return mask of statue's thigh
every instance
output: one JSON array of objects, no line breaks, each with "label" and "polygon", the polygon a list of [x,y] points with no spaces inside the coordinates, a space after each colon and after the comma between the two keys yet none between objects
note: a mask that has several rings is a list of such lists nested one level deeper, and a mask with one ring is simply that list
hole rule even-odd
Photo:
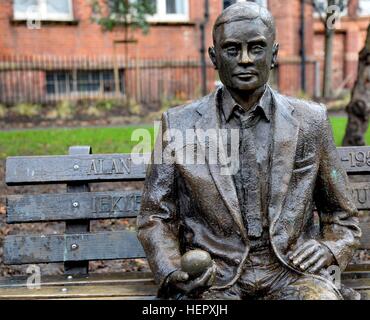
[{"label": "statue's thigh", "polygon": [[210,290],[203,293],[202,296],[196,298],[192,297],[184,297],[184,300],[189,300],[187,299],[194,300],[194,299],[199,300],[241,300],[241,294],[239,289],[236,285],[228,289],[220,291],[216,291]]},{"label": "statue's thigh", "polygon": [[266,298],[273,300],[341,300],[341,297],[336,291],[328,282],[308,276],[301,276],[296,280],[277,290]]}]

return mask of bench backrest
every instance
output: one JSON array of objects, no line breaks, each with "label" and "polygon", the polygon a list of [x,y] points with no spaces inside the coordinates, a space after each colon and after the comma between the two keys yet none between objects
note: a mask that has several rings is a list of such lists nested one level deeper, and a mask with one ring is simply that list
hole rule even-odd
[{"label": "bench backrest", "polygon": [[[134,231],[115,231],[94,233],[89,230],[90,220],[107,219],[135,218],[139,212],[141,199],[141,191],[90,192],[89,182],[138,181],[145,179],[145,164],[136,165],[138,155],[119,154],[93,155],[90,147],[71,147],[67,156],[11,157],[6,160],[6,183],[10,186],[63,183],[67,185],[67,194],[15,195],[7,197],[7,224],[58,221],[66,221],[65,233],[58,235],[11,235],[6,237],[4,243],[4,264],[24,264],[64,262],[66,274],[88,273],[88,261],[144,258],[145,254]],[[359,210],[370,210],[370,182],[366,182],[366,176],[370,174],[370,147],[338,148],[340,160],[348,174],[362,177],[362,182],[352,182],[354,200]],[[363,234],[362,249],[370,249],[370,231],[369,224],[362,224]]]},{"label": "bench backrest", "polygon": [[6,160],[6,184],[10,186],[45,184],[67,184],[67,193],[61,194],[21,195],[8,196],[6,206],[8,224],[20,223],[66,221],[65,233],[58,235],[11,235],[6,237],[4,243],[4,264],[24,264],[64,262],[65,272],[69,274],[88,273],[88,261],[143,258],[145,255],[135,233],[131,231],[89,232],[90,220],[103,219],[135,218],[140,208],[141,191],[90,192],[89,182],[138,181],[145,179],[145,164],[138,164],[139,156],[125,154],[93,155],[90,147],[71,147],[68,156],[11,157]]}]

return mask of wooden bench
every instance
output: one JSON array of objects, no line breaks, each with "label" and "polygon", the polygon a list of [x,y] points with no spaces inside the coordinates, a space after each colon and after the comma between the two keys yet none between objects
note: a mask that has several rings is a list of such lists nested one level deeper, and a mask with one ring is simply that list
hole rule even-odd
[{"label": "wooden bench", "polygon": [[[143,181],[145,177],[145,164],[136,165],[132,156],[123,154],[93,155],[90,147],[70,147],[69,155],[63,156],[11,157],[6,160],[6,182],[8,186],[36,185],[41,184],[67,184],[67,192],[62,194],[14,195],[7,197],[7,224],[65,221],[65,234],[8,235],[4,240],[3,253],[4,264],[12,265],[64,262],[64,275],[48,276],[41,276],[41,288],[32,290],[26,286],[29,275],[0,279],[0,299],[110,299],[153,299],[157,289],[150,273],[127,272],[116,274],[89,274],[89,261],[100,260],[113,260],[146,258],[134,231],[90,232],[90,221],[100,219],[115,219],[136,218],[140,207],[141,191],[90,192],[89,183],[123,181]],[[340,159],[353,182],[353,193],[357,206],[361,210],[370,210],[370,181],[367,183],[367,176],[370,172],[370,146],[360,148],[339,148]],[[350,265],[343,276],[343,282],[361,292],[363,299],[370,299],[370,265]],[[370,223],[363,223],[362,249],[370,249]]]}]

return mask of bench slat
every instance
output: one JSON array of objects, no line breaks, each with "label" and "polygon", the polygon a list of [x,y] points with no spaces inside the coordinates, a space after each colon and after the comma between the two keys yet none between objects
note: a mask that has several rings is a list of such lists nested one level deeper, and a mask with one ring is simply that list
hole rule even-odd
[{"label": "bench slat", "polygon": [[105,219],[128,218],[136,217],[139,211],[142,191],[122,191],[120,192],[89,192],[69,194],[53,194],[31,195],[16,195],[7,197],[7,223],[35,222],[83,219]]},{"label": "bench slat", "polygon": [[343,279],[343,284],[352,288],[356,290],[370,290],[370,279],[366,278],[363,278],[359,279]]},{"label": "bench slat", "polygon": [[27,288],[28,276],[20,276],[0,278],[0,299],[55,299],[59,298],[64,299],[98,299],[107,299],[111,298],[116,299],[150,299],[154,298],[157,292],[157,286],[154,281],[152,273],[142,272],[125,272],[123,273],[112,273],[81,275],[76,275],[71,278],[66,275],[45,276],[41,275],[41,288],[32,290]]},{"label": "bench slat", "polygon": [[[138,283],[147,284],[154,283],[153,274],[149,272],[122,272],[120,273],[100,273],[80,274],[71,276],[69,275],[41,275],[41,281],[40,286],[44,287],[49,286],[72,286],[79,285],[83,286],[88,285],[113,285],[140,284]],[[0,288],[14,288],[27,287],[29,275],[23,276],[24,275],[18,276],[19,275],[11,277],[0,277]]]},{"label": "bench slat", "polygon": [[[136,165],[134,161],[143,157],[141,155],[115,154],[97,155],[73,156],[72,155],[52,156],[14,157],[7,158],[6,165],[6,183],[9,185],[18,185],[48,183],[63,183],[77,181],[97,182],[102,181],[133,180],[145,180],[145,164]],[[356,174],[370,172],[370,147],[343,147],[338,149],[341,162],[348,174]],[[145,158],[150,156],[148,153]]]},{"label": "bench slat", "polygon": [[[106,192],[66,194],[19,195],[7,196],[7,223],[37,222],[50,221],[58,221],[80,219],[103,219],[132,218],[136,217],[140,209],[141,195],[141,191],[124,191],[120,192]],[[370,183],[352,183],[353,195],[356,205],[359,210],[370,210]]]},{"label": "bench slat", "polygon": [[142,161],[142,155],[132,154],[110,154],[108,155],[75,155],[53,156],[15,157],[6,158],[6,181],[7,185],[25,185],[30,184],[80,182],[84,181],[89,182],[94,182],[115,181],[119,180],[123,181],[144,180],[145,176],[146,167]]},{"label": "bench slat", "polygon": [[365,146],[363,147],[341,147],[337,148],[339,155],[339,157],[343,167],[347,172],[347,174],[359,174],[363,173],[370,172],[370,146]]},{"label": "bench slat", "polygon": [[23,236],[13,235],[5,237],[4,244],[4,264],[10,264],[47,263],[53,262],[107,260],[144,258],[145,256],[143,249],[136,236],[136,232],[128,231],[117,231],[115,232],[105,232],[95,233],[33,236]]},{"label": "bench slat", "polygon": [[[130,231],[121,231],[117,232],[109,232],[69,235],[27,236],[6,236],[4,243],[4,264],[11,264],[46,263],[55,262],[97,260],[110,260],[123,259],[144,258],[145,254],[136,236],[136,232]],[[360,247],[363,249],[370,249],[370,223],[361,223],[363,234]],[[78,248],[75,250],[71,249],[73,244],[77,244]]]},{"label": "bench slat", "polygon": [[0,299],[25,299],[29,300],[42,299],[101,299],[113,298],[116,299],[154,299],[157,293],[158,287],[154,284],[147,284],[139,283],[137,284],[113,285],[100,285],[78,286],[67,286],[62,288],[61,286],[54,286],[42,287],[36,290],[31,290],[27,288],[0,288]]}]

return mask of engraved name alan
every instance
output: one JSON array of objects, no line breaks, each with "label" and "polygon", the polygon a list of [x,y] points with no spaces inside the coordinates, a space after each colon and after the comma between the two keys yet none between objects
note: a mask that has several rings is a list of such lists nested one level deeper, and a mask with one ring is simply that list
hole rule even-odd
[{"label": "engraved name alan", "polygon": [[130,174],[132,167],[132,159],[129,157],[125,158],[121,158],[101,159],[92,159],[88,168],[87,175],[102,175],[125,174]]}]

